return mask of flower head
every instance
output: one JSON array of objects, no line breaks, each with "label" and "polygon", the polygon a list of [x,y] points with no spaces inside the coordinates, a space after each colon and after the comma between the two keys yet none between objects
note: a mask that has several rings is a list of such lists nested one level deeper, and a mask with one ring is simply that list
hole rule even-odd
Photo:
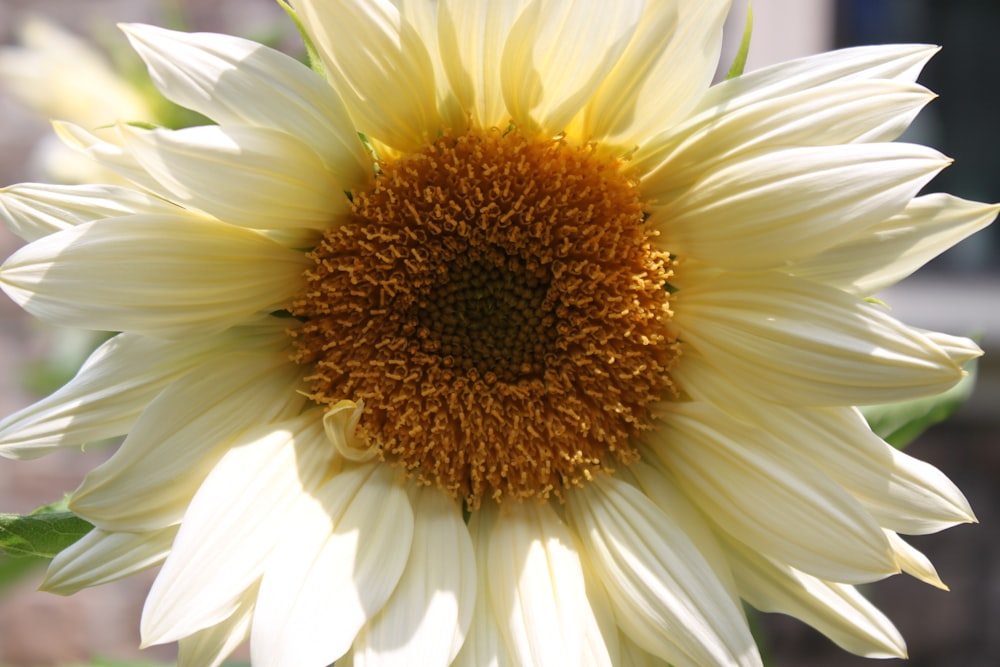
[{"label": "flower head", "polygon": [[[91,44],[40,16],[30,16],[19,26],[18,33],[21,45],[0,48],[0,81],[16,98],[41,117],[70,120],[85,127],[98,127],[118,118],[156,120],[158,109],[139,88],[114,69],[104,54]],[[113,171],[105,170],[53,138],[45,137],[32,158],[35,167],[48,178],[64,182],[81,183],[102,178],[118,178]]]},{"label": "flower head", "polygon": [[872,433],[854,406],[934,394],[955,384],[979,349],[969,340],[908,327],[866,298],[991,221],[998,208],[918,191],[949,161],[931,149],[893,141],[932,95],[913,80],[934,49],[924,46],[865,47],[785,63],[712,86],[727,1],[606,3],[313,0],[296,3],[296,15],[322,61],[325,79],[284,55],[240,38],[131,25],[125,30],[164,96],[219,123],[176,131],[117,124],[109,141],[66,122],[57,127],[67,143],[130,180],[132,187],[12,186],[1,194],[5,221],[30,242],[0,268],[0,286],[29,312],[58,323],[121,332],[99,349],[66,388],[0,423],[0,452],[22,457],[124,434],[124,443],[73,495],[71,508],[97,528],[54,560],[45,586],[64,594],[163,563],[145,607],[141,631],[146,645],[179,639],[181,665],[216,665],[249,635],[254,665],[323,666],[351,652],[356,664],[630,664],[652,659],[684,666],[761,664],[739,602],[796,615],[856,654],[904,655],[899,633],[853,587],[902,571],[941,586],[930,562],[900,538],[974,520],[965,498],[939,471],[890,447]]}]

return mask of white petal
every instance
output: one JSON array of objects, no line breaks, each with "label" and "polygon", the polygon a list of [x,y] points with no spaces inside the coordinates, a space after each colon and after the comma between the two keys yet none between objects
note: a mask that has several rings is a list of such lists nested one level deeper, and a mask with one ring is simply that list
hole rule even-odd
[{"label": "white petal", "polygon": [[70,382],[49,396],[0,421],[0,455],[16,458],[33,458],[48,453],[57,447],[76,446],[125,434],[152,399],[169,384],[222,352],[280,349],[287,344],[286,326],[277,318],[269,318],[273,321],[257,327],[239,327],[217,336],[200,338],[182,343],[152,339],[132,334],[118,334],[95,350]]},{"label": "white petal", "polygon": [[739,583],[741,596],[750,604],[759,610],[789,614],[811,625],[847,651],[870,658],[907,657],[904,640],[890,621],[852,586],[824,581],[787,566],[767,559],[751,550],[738,548],[734,543],[733,571]]},{"label": "white petal", "polygon": [[245,593],[263,574],[265,562],[309,492],[318,486],[330,463],[330,454],[318,415],[312,412],[280,424],[269,425],[252,432],[230,448],[208,476],[191,503],[170,554],[147,597],[141,624],[144,645],[170,642],[215,625],[230,617],[239,607]]},{"label": "white petal", "polygon": [[41,590],[62,595],[71,595],[82,589],[114,581],[142,571],[159,564],[166,558],[177,531],[177,526],[147,532],[108,532],[95,528],[75,543],[61,551],[50,563]]},{"label": "white petal", "polygon": [[237,608],[230,617],[216,625],[180,639],[178,644],[177,667],[219,667],[240,644],[246,641],[249,636],[257,590],[255,585],[245,593],[239,601]]},{"label": "white petal", "polygon": [[235,440],[252,428],[290,418],[301,411],[305,399],[297,393],[301,379],[301,371],[288,361],[283,352],[268,357],[233,354],[205,363],[167,388],[151,402],[116,453],[106,462],[90,472],[71,499],[71,510],[106,530],[149,530],[179,523],[199,486]]},{"label": "white petal", "polygon": [[685,117],[707,90],[717,67],[722,39],[722,26],[729,10],[730,0],[707,0],[699,2],[672,2],[665,0],[647,0],[641,21],[628,48],[584,109],[583,138],[607,142],[630,149],[645,142],[647,138],[675,124],[678,119]]},{"label": "white petal", "polygon": [[919,85],[893,80],[864,80],[860,81],[835,81],[815,88],[794,91],[785,96],[755,100],[740,105],[739,100],[698,114],[636,152],[632,163],[643,175],[642,182],[644,194],[655,199],[666,199],[671,193],[690,186],[709,171],[739,156],[766,148],[797,146],[831,146],[839,144],[887,141],[895,138],[908,126],[919,110],[933,98],[933,94]]},{"label": "white petal", "polygon": [[133,46],[149,67],[151,78],[165,97],[182,106],[199,112],[221,124],[243,124],[280,130],[312,146],[330,169],[345,181],[345,190],[363,182],[371,175],[371,161],[360,140],[342,101],[325,81],[293,58],[255,42],[230,35],[179,32],[141,24],[122,25]]},{"label": "white petal", "polygon": [[383,607],[398,582],[408,559],[413,532],[413,513],[397,471],[382,462],[347,468],[317,490],[308,506],[300,508],[290,524],[290,530],[267,563],[253,624],[251,646],[255,667],[324,667],[345,655],[360,629]]},{"label": "white petal", "polygon": [[652,435],[654,450],[692,501],[714,522],[743,543],[813,575],[836,581],[859,583],[877,580],[899,571],[886,538],[870,514],[819,467],[789,455],[774,443],[771,434],[702,403],[672,403],[661,428]]},{"label": "white petal", "polygon": [[512,26],[502,53],[500,76],[504,98],[515,124],[529,130],[539,129],[546,134],[555,135],[564,131],[572,119],[587,103],[618,61],[639,25],[644,3],[638,0],[622,0],[613,4],[596,0],[585,0],[581,2],[534,2],[526,8]]},{"label": "white petal", "polygon": [[170,193],[173,200],[236,225],[261,229],[327,228],[335,216],[345,214],[351,207],[345,192],[349,186],[328,171],[315,151],[299,139],[280,131],[267,128],[231,125],[194,127],[180,130],[143,130],[123,125],[119,127],[125,145],[142,167]]},{"label": "white petal", "polygon": [[471,2],[467,0],[440,0],[438,19],[443,65],[459,104],[470,113],[473,126],[480,128],[505,127],[512,117],[503,99],[500,71],[503,47],[512,25],[531,0],[506,0],[502,2]]},{"label": "white petal", "polygon": [[408,561],[397,586],[387,603],[357,638],[354,647],[354,663],[355,667],[411,666],[415,664],[427,667],[450,665],[461,647],[470,625],[476,593],[476,566],[471,539],[463,518],[460,504],[435,488],[420,487],[411,494],[414,519],[412,544]]},{"label": "white petal", "polygon": [[948,586],[944,584],[930,560],[922,553],[904,540],[897,534],[889,530],[885,530],[887,537],[895,553],[897,561],[903,571],[920,580],[942,590],[949,590]]},{"label": "white petal", "polygon": [[97,219],[142,213],[169,213],[178,211],[175,206],[163,200],[129,188],[112,185],[56,185],[25,183],[0,189],[0,218],[12,232],[29,242],[58,231]]},{"label": "white petal", "polygon": [[603,476],[568,496],[569,515],[585,547],[588,560],[603,582],[615,609],[615,615],[622,630],[643,649],[679,667],[707,667],[711,665],[761,665],[760,658],[740,608],[682,530],[637,489],[617,479]]},{"label": "white petal", "polygon": [[475,602],[471,625],[465,641],[453,664],[453,667],[517,667],[518,664],[508,649],[498,625],[500,621],[494,613],[490,599],[489,586],[491,575],[488,564],[489,539],[496,521],[496,507],[491,505],[480,509],[471,514],[468,524],[468,529],[473,545],[476,562],[477,581]]},{"label": "white petal", "polygon": [[590,611],[581,565],[566,527],[548,504],[528,502],[504,505],[489,537],[488,558],[488,594],[503,637],[517,664],[547,665],[552,664],[580,664],[584,629]]},{"label": "white petal", "polygon": [[422,36],[390,0],[311,0],[296,4],[296,10],[322,56],[329,78],[344,100],[359,131],[399,150],[412,150],[428,142],[442,126],[437,107],[437,88],[432,60]]},{"label": "white petal", "polygon": [[924,336],[887,315],[882,308],[830,287],[776,274],[727,274],[712,280],[700,280],[689,286],[682,284],[683,276],[678,276],[681,289],[673,296],[674,320],[681,340],[700,354],[700,358],[747,391],[767,399],[795,405],[853,405],[889,402],[939,393],[962,379],[963,372],[945,351]]},{"label": "white petal", "polygon": [[779,266],[817,253],[903,210],[918,190],[949,162],[933,149],[911,144],[884,143],[809,147],[778,147],[740,156],[707,173],[701,180],[655,208],[649,223],[662,234],[662,243],[674,254],[731,270],[753,270]]},{"label": "white petal", "polygon": [[932,194],[914,199],[903,211],[816,256],[808,258],[789,267],[790,272],[835,286],[855,294],[868,296],[891,286],[911,274],[930,260],[992,222],[1000,210],[1000,206],[965,200],[945,194]]},{"label": "white petal", "polygon": [[287,249],[256,232],[227,224],[185,216],[139,215],[93,221],[44,237],[15,252],[0,269],[0,285],[14,301],[34,315],[59,324],[97,330],[128,331],[163,337],[215,333],[246,321],[257,313],[283,308],[298,290],[308,261],[303,254]]}]

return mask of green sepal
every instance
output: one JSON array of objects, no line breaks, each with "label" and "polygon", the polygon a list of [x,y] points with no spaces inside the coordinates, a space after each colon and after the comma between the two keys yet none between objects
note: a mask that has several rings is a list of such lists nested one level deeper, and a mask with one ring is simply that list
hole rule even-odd
[{"label": "green sepal", "polygon": [[307,55],[309,67],[315,72],[326,79],[326,69],[312,39],[305,29],[296,11],[284,0],[277,0],[279,4],[292,20],[301,36]]},{"label": "green sepal", "polygon": [[0,514],[0,551],[11,557],[30,557],[51,559],[64,549],[73,544],[93,529],[92,525],[66,509],[66,500],[41,507],[28,515],[8,514]]},{"label": "green sepal", "polygon": [[743,74],[749,52],[753,26],[753,20],[752,3],[748,3],[746,21],[739,48],[736,54],[732,64],[727,73],[726,78],[728,80],[739,76]]},{"label": "green sepal", "polygon": [[977,368],[976,362],[972,362],[966,367],[967,375],[953,387],[938,395],[896,403],[871,406],[864,406],[860,408],[873,431],[896,448],[904,448],[930,427],[947,419],[953,415],[971,394],[975,384]]}]

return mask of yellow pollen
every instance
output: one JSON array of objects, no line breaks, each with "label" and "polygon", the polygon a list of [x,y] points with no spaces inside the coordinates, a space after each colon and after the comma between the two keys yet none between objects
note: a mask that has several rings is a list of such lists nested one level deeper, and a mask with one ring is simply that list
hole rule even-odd
[{"label": "yellow pollen", "polygon": [[421,150],[383,163],[371,189],[353,193],[354,222],[329,229],[309,256],[316,263],[305,275],[306,286],[288,309],[304,323],[294,331],[294,360],[310,369],[307,379],[313,401],[330,407],[343,400],[365,401],[357,432],[386,460],[424,484],[434,484],[476,509],[484,497],[494,500],[561,497],[563,491],[637,459],[634,437],[650,424],[653,405],[674,392],[668,372],[679,350],[665,328],[671,315],[666,286],[671,270],[670,255],[654,246],[636,183],[625,175],[621,161],[598,156],[593,148],[494,130],[442,136]]}]

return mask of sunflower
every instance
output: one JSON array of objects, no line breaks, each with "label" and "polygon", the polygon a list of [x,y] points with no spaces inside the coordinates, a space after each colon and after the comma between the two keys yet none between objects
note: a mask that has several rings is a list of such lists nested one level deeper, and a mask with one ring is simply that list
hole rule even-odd
[{"label": "sunflower", "polygon": [[314,71],[267,47],[235,37],[129,25],[124,29],[164,96],[219,123],[174,131],[122,122],[98,131],[58,122],[63,140],[131,181],[132,186],[13,186],[2,191],[3,218],[30,243],[5,261],[0,285],[26,311],[58,324],[116,332],[65,387],[0,424],[2,453],[22,458],[125,434],[121,447],[72,494],[71,509],[97,528],[54,559],[44,587],[63,595],[161,564],[140,623],[144,645],[178,641],[181,665],[216,665],[248,637],[254,666],[321,667],[349,655],[357,665],[760,665],[740,602],[797,616],[848,650],[867,656],[903,656],[900,633],[853,587],[903,571],[943,587],[929,561],[898,535],[930,533],[975,517],[959,490],[934,468],[894,449],[871,432],[855,406],[941,393],[981,351],[969,340],[907,327],[869,297],[991,221],[998,208],[919,190],[949,161],[932,149],[894,141],[932,94],[913,82],[933,46],[877,46],[838,51],[770,67],[711,86],[728,2],[547,2],[304,0],[292,12],[317,58]]}]

